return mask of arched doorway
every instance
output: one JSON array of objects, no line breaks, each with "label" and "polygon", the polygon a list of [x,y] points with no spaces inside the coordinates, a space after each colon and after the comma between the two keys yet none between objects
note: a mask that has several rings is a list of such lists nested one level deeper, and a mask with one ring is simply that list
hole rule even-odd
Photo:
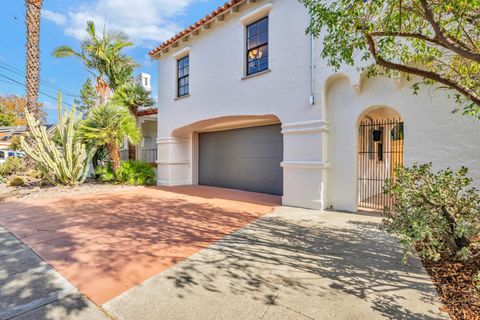
[{"label": "arched doorway", "polygon": [[404,148],[404,123],[400,114],[390,107],[378,107],[369,110],[360,116],[358,124],[358,206],[362,208],[382,210],[385,206],[392,207],[394,200],[384,194],[385,179],[394,178],[394,168],[403,164]]}]

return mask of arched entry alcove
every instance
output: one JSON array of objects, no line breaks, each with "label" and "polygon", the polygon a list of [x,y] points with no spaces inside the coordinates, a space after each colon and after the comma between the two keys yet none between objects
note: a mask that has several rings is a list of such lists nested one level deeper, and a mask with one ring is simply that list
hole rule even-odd
[{"label": "arched entry alcove", "polygon": [[393,199],[384,194],[385,179],[394,178],[394,170],[396,166],[403,165],[404,147],[404,124],[401,116],[395,109],[388,107],[375,107],[367,110],[358,118],[357,155],[357,175],[358,205],[360,208],[377,209],[382,209],[386,206],[391,207],[393,203]]}]

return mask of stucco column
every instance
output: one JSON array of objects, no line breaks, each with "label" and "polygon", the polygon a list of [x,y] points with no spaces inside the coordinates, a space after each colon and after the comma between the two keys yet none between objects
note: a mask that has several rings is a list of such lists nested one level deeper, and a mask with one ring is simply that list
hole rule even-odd
[{"label": "stucco column", "polygon": [[284,175],[284,195],[282,201],[284,205],[301,207],[320,210],[325,209],[327,201],[327,172],[329,165],[326,155],[326,150],[328,125],[325,121],[319,120],[313,120],[304,122],[290,123],[282,124],[282,132],[284,136],[284,160],[282,164]]},{"label": "stucco column", "polygon": [[158,168],[157,185],[168,186],[187,185],[192,183],[191,148],[191,138],[166,137],[162,138],[158,138],[157,141],[158,150],[157,161]]}]

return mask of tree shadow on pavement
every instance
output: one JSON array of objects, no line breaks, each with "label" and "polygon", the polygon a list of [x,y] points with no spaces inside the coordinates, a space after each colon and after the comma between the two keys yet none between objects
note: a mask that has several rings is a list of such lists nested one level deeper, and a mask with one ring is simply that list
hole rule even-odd
[{"label": "tree shadow on pavement", "polygon": [[[205,290],[222,294],[228,293],[240,296],[249,295],[256,300],[262,300],[266,304],[298,304],[304,299],[320,302],[335,292],[341,292],[343,296],[351,296],[365,301],[368,306],[378,314],[390,319],[437,319],[442,316],[431,303],[435,298],[435,293],[429,281],[421,271],[421,265],[415,260],[406,265],[401,263],[402,253],[396,241],[379,230],[379,222],[369,222],[367,218],[357,219],[352,215],[336,213],[329,213],[332,217],[336,214],[345,216],[345,221],[337,225],[328,223],[328,218],[312,220],[308,219],[286,218],[281,215],[269,216],[258,220],[248,227],[225,238],[179,266],[168,278],[180,289],[179,298],[186,298],[197,291],[195,287],[201,286]],[[423,302],[422,306],[414,307],[416,300]],[[298,296],[297,300],[287,301],[293,296]],[[223,283],[228,282],[228,289]]]},{"label": "tree shadow on pavement", "polygon": [[[32,251],[4,228],[0,225],[0,319],[28,319],[29,311],[36,310],[35,315],[32,319],[50,319],[48,304],[61,299],[68,297],[76,292],[76,289],[66,281],[46,263]],[[83,310],[88,307],[86,299],[76,299],[74,303],[57,306],[55,312],[61,311],[66,317],[72,318]]]}]

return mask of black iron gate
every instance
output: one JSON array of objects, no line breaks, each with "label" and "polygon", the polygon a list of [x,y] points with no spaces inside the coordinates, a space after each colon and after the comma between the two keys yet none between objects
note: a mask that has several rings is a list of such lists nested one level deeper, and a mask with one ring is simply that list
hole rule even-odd
[{"label": "black iron gate", "polygon": [[358,199],[359,207],[374,209],[383,209],[385,206],[392,207],[394,200],[383,193],[385,180],[394,176],[394,168],[403,164],[404,130],[404,126],[401,119],[380,119],[378,120],[366,120],[361,122],[359,127],[358,156]]}]

